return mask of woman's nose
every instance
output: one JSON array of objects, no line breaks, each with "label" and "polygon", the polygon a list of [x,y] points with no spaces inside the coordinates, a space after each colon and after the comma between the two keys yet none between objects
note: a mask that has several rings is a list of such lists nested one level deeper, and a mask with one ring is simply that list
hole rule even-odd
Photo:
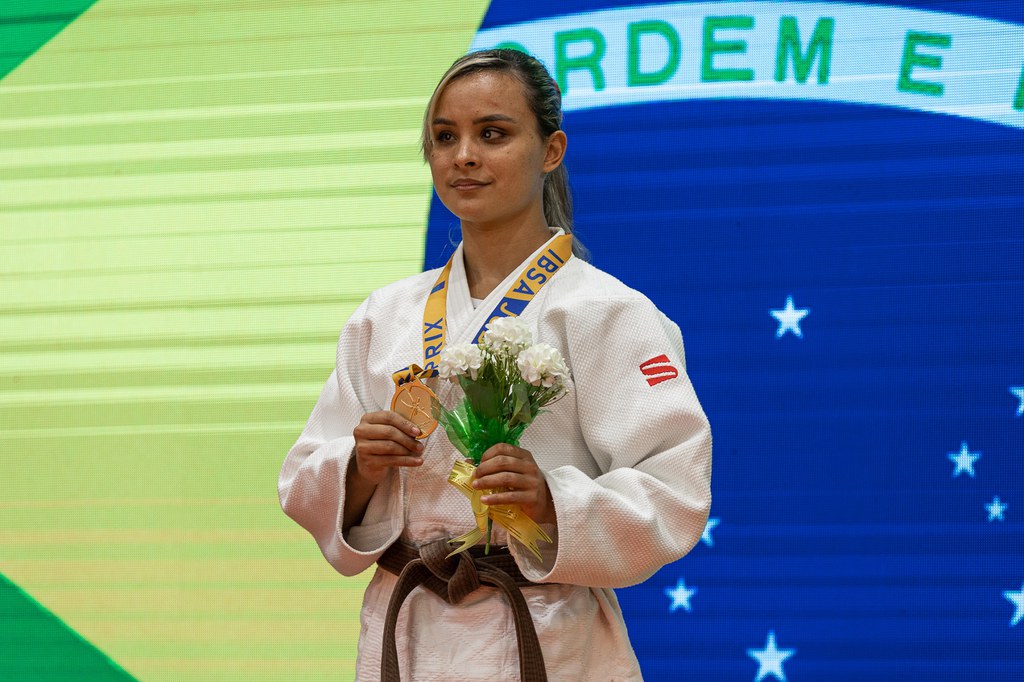
[{"label": "woman's nose", "polygon": [[456,151],[455,161],[458,166],[466,166],[471,167],[478,164],[477,152],[472,140],[463,139],[459,144]]}]

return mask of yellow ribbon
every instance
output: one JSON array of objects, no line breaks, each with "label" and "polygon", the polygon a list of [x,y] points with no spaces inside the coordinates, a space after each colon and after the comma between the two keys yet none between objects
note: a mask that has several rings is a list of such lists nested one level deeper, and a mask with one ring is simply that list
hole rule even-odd
[{"label": "yellow ribbon", "polygon": [[477,527],[464,534],[451,539],[449,543],[461,545],[447,556],[450,557],[469,549],[486,535],[488,517],[506,530],[508,534],[528,548],[539,560],[543,560],[538,544],[539,539],[551,544],[552,540],[536,522],[524,513],[519,505],[486,505],[480,499],[485,495],[500,492],[494,489],[480,490],[472,488],[473,474],[476,468],[472,463],[458,459],[454,464],[448,478],[449,482],[459,490],[470,500]]},{"label": "yellow ribbon", "polygon": [[425,381],[436,376],[437,372],[425,369],[416,364],[415,364],[392,373],[392,377],[396,387],[415,380]]}]

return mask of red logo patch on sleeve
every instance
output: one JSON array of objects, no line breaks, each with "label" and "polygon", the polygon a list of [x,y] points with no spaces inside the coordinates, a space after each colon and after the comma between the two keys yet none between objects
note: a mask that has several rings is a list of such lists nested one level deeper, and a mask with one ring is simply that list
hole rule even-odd
[{"label": "red logo patch on sleeve", "polygon": [[679,374],[677,369],[670,364],[670,360],[666,355],[662,354],[646,361],[639,366],[642,373],[647,377],[647,381],[652,387],[664,381],[677,378]]}]

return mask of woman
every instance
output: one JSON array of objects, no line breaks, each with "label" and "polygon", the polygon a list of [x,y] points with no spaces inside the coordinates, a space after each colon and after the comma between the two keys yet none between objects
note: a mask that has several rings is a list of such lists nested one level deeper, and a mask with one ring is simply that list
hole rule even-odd
[{"label": "woman", "polygon": [[[539,255],[569,240],[571,209],[563,158],[566,150],[558,88],[540,62],[520,52],[500,49],[466,55],[449,68],[429,102],[424,122],[423,149],[439,198],[461,221],[463,240],[450,261],[450,272],[428,271],[375,291],[348,320],[339,339],[337,363],[301,436],[288,454],[279,477],[282,509],[312,534],[329,562],[344,575],[357,575],[379,561],[362,603],[357,680],[380,680],[385,633],[396,641],[397,662],[404,680],[510,680],[526,674],[516,643],[536,631],[547,676],[553,680],[638,680],[641,674],[612,588],[636,584],[687,553],[701,537],[710,505],[710,429],[686,375],[680,331],[642,295],[566,251],[563,265]],[[525,623],[509,605],[509,593],[485,586],[444,599],[426,589],[400,587],[389,614],[389,600],[410,560],[474,526],[468,500],[446,480],[457,454],[440,430],[424,441],[414,424],[387,409],[395,389],[392,373],[431,354],[422,331],[443,326],[446,344],[472,342],[481,326],[501,310],[504,295],[526,280],[524,267],[541,262],[547,276],[529,279],[531,298],[519,315],[539,341],[558,347],[572,372],[567,394],[525,431],[520,447],[499,444],[488,451],[476,473],[476,486],[506,490],[483,500],[489,504],[517,504],[551,536],[539,559],[495,527],[494,543],[508,545],[506,570],[515,577],[529,613]],[[429,294],[443,289],[444,317],[418,324]],[[640,366],[653,359],[667,368],[658,378],[645,375]],[[450,402],[451,386],[443,386],[438,398]]]}]

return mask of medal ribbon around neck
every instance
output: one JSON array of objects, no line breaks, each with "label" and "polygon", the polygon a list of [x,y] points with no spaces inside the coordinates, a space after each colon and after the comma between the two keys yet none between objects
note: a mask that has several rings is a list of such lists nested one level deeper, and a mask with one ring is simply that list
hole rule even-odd
[{"label": "medal ribbon around neck", "polygon": [[572,234],[564,234],[552,240],[549,246],[536,256],[533,260],[519,275],[517,279],[490,314],[473,339],[472,344],[479,344],[488,324],[495,319],[506,317],[518,317],[541,289],[572,256]]},{"label": "medal ribbon around neck", "polygon": [[[476,344],[480,342],[488,324],[495,319],[508,316],[516,317],[522,314],[528,304],[551,278],[572,256],[572,234],[564,234],[556,238],[527,265],[493,310],[474,337],[472,343]],[[397,387],[409,382],[435,377],[437,373],[437,360],[446,342],[447,320],[446,316],[447,296],[454,253],[439,275],[427,298],[424,310],[422,334],[423,340],[424,366],[412,365],[392,373]]]}]

